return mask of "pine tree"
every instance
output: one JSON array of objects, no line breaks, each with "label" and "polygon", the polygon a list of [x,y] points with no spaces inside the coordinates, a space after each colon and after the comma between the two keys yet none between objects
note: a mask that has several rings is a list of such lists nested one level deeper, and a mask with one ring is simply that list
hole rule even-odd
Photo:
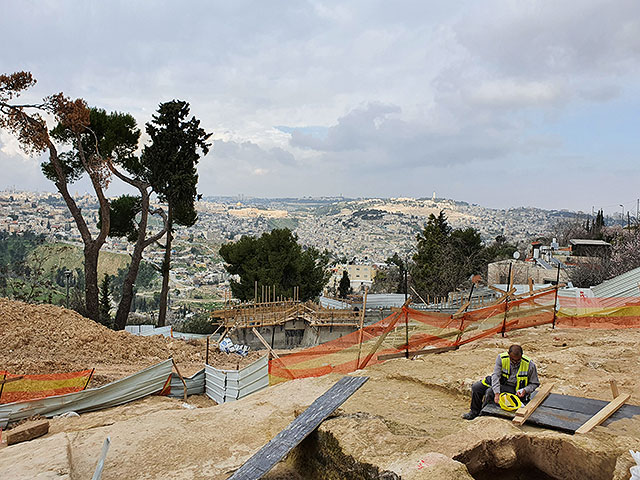
[{"label": "pine tree", "polygon": [[347,298],[348,294],[351,293],[351,283],[350,279],[346,270],[345,270],[339,284],[338,289],[338,293],[340,298]]},{"label": "pine tree", "polygon": [[113,327],[112,319],[110,313],[111,306],[110,289],[110,279],[109,274],[105,273],[102,281],[100,287],[99,310],[99,319],[100,323],[109,328]]}]

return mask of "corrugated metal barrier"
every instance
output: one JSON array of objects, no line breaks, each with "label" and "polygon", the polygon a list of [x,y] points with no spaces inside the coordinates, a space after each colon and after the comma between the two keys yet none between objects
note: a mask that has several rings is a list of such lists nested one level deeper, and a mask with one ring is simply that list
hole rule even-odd
[{"label": "corrugated metal barrier", "polygon": [[126,331],[135,335],[144,336],[162,335],[165,337],[172,337],[172,326],[157,327],[150,325],[126,325],[125,328]]},{"label": "corrugated metal barrier", "polygon": [[[186,377],[184,378],[187,388],[187,395],[192,395],[203,394],[205,390],[205,370],[202,369],[190,377]],[[183,398],[184,392],[184,384],[177,373],[173,372],[170,383],[171,389],[169,396],[177,398]]]},{"label": "corrugated metal barrier", "polygon": [[250,365],[240,370],[225,370],[217,369],[209,365],[205,365],[205,390],[207,395],[219,404],[240,399],[257,391],[267,387],[269,384],[268,357],[264,356]]},{"label": "corrugated metal barrier", "polygon": [[25,402],[18,402],[0,405],[0,422],[12,422],[36,415],[41,415],[50,417],[70,411],[80,413],[112,407],[136,400],[155,393],[162,391],[169,380],[172,369],[172,360],[168,359],[137,373],[103,386],[64,395],[53,396]]}]

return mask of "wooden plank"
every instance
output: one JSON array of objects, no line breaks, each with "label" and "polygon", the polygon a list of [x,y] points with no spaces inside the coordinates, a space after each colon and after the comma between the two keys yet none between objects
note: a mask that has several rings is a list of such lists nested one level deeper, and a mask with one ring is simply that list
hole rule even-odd
[{"label": "wooden plank", "polygon": [[180,372],[176,363],[175,360],[172,359],[173,366],[175,369],[177,373],[183,384],[184,392],[184,400],[186,403],[187,399],[187,386],[185,381],[181,373]]},{"label": "wooden plank", "polygon": [[525,406],[520,408],[516,413],[513,423],[517,425],[522,425],[541,404],[547,398],[555,384],[547,384],[542,387],[537,393],[531,401]]},{"label": "wooden plank", "polygon": [[[573,434],[578,427],[590,418],[589,415],[578,413],[546,408],[543,403],[530,417],[527,422],[528,424],[561,431],[568,433]],[[490,403],[483,408],[480,415],[487,415],[512,420],[515,416],[513,412],[507,412],[494,403]]]},{"label": "wooden plank", "polygon": [[[551,286],[540,289],[534,291],[533,296],[550,291],[555,290],[556,286],[555,285],[551,285]],[[521,299],[530,296],[530,293],[526,292],[525,293],[517,295],[513,295],[513,298],[517,299]],[[565,286],[566,285],[562,283],[558,286],[561,288]]]},{"label": "wooden plank", "polygon": [[611,378],[610,383],[612,394],[614,399],[618,397],[619,395],[619,393],[616,381],[613,378],[612,380]]},{"label": "wooden plank", "polygon": [[[420,355],[441,353],[450,351],[455,350],[459,347],[456,346],[449,346],[447,347],[433,348],[414,351],[409,351],[409,357],[412,358]],[[378,355],[377,359],[381,361],[398,358],[406,358],[406,352],[400,352],[398,353]]]},{"label": "wooden plank", "polygon": [[625,403],[630,398],[630,394],[622,394],[617,397],[588,421],[575,431],[578,433],[587,433],[602,423]]},{"label": "wooden plank", "polygon": [[469,307],[470,303],[471,302],[467,301],[453,314],[454,319],[455,318],[462,313]]},{"label": "wooden plank", "polygon": [[330,389],[317,399],[301,414],[292,421],[288,426],[250,458],[237,470],[232,475],[228,480],[257,480],[261,478],[268,472],[294,448],[319,426],[322,422],[357,391],[368,379],[368,377],[353,377],[345,376],[336,383]]},{"label": "wooden plank", "polygon": [[356,365],[357,369],[361,369],[365,367],[383,342],[388,334],[391,330],[396,324],[400,318],[400,312],[397,312],[394,319],[392,320],[384,331],[379,337],[376,343],[370,352],[367,356],[363,361],[362,365]]},{"label": "wooden plank", "polygon": [[[567,395],[563,395],[551,393],[544,403],[544,407],[560,410],[587,414],[589,418],[594,415],[609,403],[606,401]],[[626,404],[604,423],[606,424],[614,419],[631,418],[640,414],[640,406],[634,405]]]},{"label": "wooden plank", "polygon": [[46,434],[49,430],[49,420],[37,420],[39,421],[27,422],[13,429],[6,432],[7,445],[11,445],[37,438]]},{"label": "wooden plank", "polygon": [[268,343],[258,331],[255,327],[252,327],[252,331],[254,334],[260,341],[265,347],[268,351],[270,355],[277,359],[280,358],[278,355],[271,347]]},{"label": "wooden plank", "polygon": [[516,292],[516,288],[513,288],[507,292],[505,292],[499,289],[495,288],[494,287],[495,290],[500,292],[504,294],[503,295],[492,302],[491,302],[486,305],[487,307],[492,306],[494,306],[502,303]]},{"label": "wooden plank", "polygon": [[24,376],[20,376],[16,377],[0,381],[0,385],[5,385],[3,384],[14,382],[20,380],[24,378]]}]

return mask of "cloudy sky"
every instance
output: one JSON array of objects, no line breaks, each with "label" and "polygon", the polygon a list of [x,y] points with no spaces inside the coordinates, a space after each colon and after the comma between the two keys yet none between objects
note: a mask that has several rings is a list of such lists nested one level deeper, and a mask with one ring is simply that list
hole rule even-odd
[{"label": "cloudy sky", "polygon": [[[494,207],[531,206],[589,211],[593,206],[619,213],[621,204],[634,212],[640,192],[640,8],[639,0],[491,1],[243,1],[92,1],[0,0],[0,29],[3,33],[0,73],[30,70],[39,81],[27,98],[33,99],[57,92],[84,99],[92,106],[131,113],[142,127],[160,102],[181,98],[191,103],[192,111],[213,134],[214,148],[199,164],[199,190],[206,195],[284,196],[417,197],[436,195]],[[0,132],[0,188],[53,189],[39,171],[40,159],[24,156],[8,133]]]}]

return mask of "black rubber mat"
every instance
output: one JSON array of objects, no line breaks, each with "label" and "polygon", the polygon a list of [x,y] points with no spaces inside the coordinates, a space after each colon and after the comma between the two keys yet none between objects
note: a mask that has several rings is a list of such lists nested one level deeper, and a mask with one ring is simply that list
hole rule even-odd
[{"label": "black rubber mat", "polygon": [[[527,420],[526,423],[569,433],[574,433],[578,428],[610,402],[567,395],[553,394],[552,392]],[[626,418],[630,418],[640,414],[640,406],[625,404],[603,423],[605,426],[614,421]],[[481,410],[481,415],[493,416],[512,419],[516,413],[503,410],[494,403],[490,403]]]}]

